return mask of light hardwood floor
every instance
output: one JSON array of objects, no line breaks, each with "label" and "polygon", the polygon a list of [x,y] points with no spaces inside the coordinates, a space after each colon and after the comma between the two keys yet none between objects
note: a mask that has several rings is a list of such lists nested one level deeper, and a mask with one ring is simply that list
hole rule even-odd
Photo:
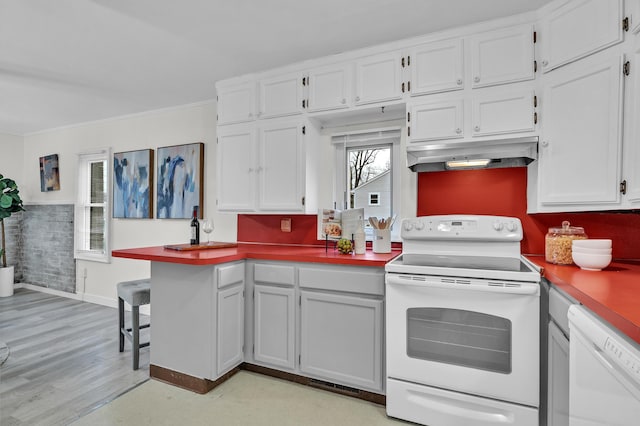
[{"label": "light hardwood floor", "polygon": [[[1,426],[20,425],[66,425],[98,408],[130,389],[149,379],[149,348],[142,348],[140,355],[140,370],[132,371],[131,346],[126,340],[124,353],[118,352],[117,309],[24,289],[17,289],[13,296],[0,299],[0,341],[8,345],[10,353],[8,359],[0,368],[0,422]],[[148,334],[147,328],[140,340],[146,341]],[[129,323],[128,312],[125,320]],[[146,317],[141,323],[148,322]]]}]

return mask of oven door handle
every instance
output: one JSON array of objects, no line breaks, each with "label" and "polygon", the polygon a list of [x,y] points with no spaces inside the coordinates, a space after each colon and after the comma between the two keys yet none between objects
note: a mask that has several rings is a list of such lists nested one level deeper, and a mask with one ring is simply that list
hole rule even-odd
[{"label": "oven door handle", "polygon": [[386,285],[421,287],[425,289],[432,288],[441,288],[465,291],[470,291],[489,292],[507,294],[534,295],[538,295],[540,290],[538,285],[531,283],[524,285],[516,285],[512,286],[506,285],[492,285],[488,283],[479,284],[469,283],[465,284],[459,283],[444,283],[422,278],[416,280],[413,276],[404,275],[386,274]]}]

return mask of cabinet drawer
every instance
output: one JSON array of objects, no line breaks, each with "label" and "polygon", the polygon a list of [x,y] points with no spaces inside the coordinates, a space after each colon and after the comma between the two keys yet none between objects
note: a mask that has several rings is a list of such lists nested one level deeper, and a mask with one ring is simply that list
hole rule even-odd
[{"label": "cabinet drawer", "polygon": [[380,296],[384,295],[384,271],[381,267],[380,270],[361,270],[356,268],[342,269],[328,269],[301,267],[299,270],[299,284],[301,288],[312,288],[316,289],[360,293]]},{"label": "cabinet drawer", "polygon": [[222,266],[217,268],[217,278],[218,288],[222,288],[236,283],[240,283],[244,281],[244,262],[234,264]]},{"label": "cabinet drawer", "polygon": [[256,264],[254,267],[254,281],[257,282],[279,284],[294,286],[295,282],[295,270],[293,266],[262,264]]}]

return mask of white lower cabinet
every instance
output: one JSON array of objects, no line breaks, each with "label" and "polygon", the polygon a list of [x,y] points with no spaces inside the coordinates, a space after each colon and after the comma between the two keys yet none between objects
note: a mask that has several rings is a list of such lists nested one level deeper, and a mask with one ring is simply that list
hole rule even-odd
[{"label": "white lower cabinet", "polygon": [[295,370],[295,292],[293,288],[280,287],[256,284],[254,288],[254,360],[272,367],[289,370]]},{"label": "white lower cabinet", "polygon": [[547,422],[548,426],[569,426],[569,349],[570,343],[568,339],[554,322],[549,322],[548,351],[548,418]]},{"label": "white lower cabinet", "polygon": [[218,325],[217,336],[217,374],[220,376],[240,364],[243,360],[244,328],[244,280],[235,285],[219,290],[217,300]]},{"label": "white lower cabinet", "polygon": [[382,329],[383,301],[379,300],[336,294],[301,291],[301,352],[300,369],[302,373],[336,382],[374,390],[382,390],[381,362],[382,358]]}]

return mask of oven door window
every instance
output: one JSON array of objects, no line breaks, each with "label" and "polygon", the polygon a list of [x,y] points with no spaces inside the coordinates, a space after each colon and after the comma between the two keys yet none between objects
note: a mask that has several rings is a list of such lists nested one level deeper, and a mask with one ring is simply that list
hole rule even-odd
[{"label": "oven door window", "polygon": [[407,353],[409,357],[485,370],[507,374],[511,373],[512,343],[512,325],[510,320],[495,316],[471,311],[442,308],[409,308],[407,312]]}]

